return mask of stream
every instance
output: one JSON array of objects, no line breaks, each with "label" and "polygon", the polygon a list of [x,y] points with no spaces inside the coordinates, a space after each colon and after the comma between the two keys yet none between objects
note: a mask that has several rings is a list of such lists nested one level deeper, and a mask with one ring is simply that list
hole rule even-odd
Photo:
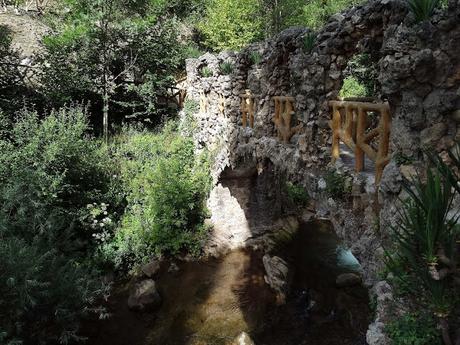
[{"label": "stream", "polygon": [[335,284],[336,277],[342,273],[360,271],[359,264],[349,251],[343,248],[329,221],[313,221],[300,226],[298,233],[287,243],[279,248],[276,254],[285,258],[295,269],[291,292],[288,296],[284,305],[277,305],[275,295],[264,280],[263,253],[247,249],[233,251],[221,258],[202,261],[178,262],[179,271],[171,273],[163,266],[156,284],[164,301],[157,313],[134,313],[127,308],[128,288],[126,283],[118,283],[107,307],[113,316],[107,320],[99,321],[87,329],[88,344],[135,345],[229,345],[243,331],[247,332],[257,345],[299,345],[303,344],[326,345],[355,345],[366,344],[365,335],[370,319],[368,292],[363,286],[337,288]]}]

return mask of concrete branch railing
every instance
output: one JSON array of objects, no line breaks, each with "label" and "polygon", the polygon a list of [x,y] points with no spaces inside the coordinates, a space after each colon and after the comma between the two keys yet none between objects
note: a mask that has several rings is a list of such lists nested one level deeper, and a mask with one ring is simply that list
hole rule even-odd
[{"label": "concrete branch railing", "polygon": [[255,106],[255,101],[256,97],[252,94],[251,90],[245,90],[245,93],[240,95],[241,103],[240,102],[240,107],[242,118],[242,125],[243,127],[247,127],[247,123],[249,118],[249,127],[254,128]]},{"label": "concrete branch railing", "polygon": [[[391,122],[390,109],[388,103],[375,103],[351,101],[330,101],[328,106],[332,107],[332,120],[330,123],[333,133],[332,142],[332,158],[333,162],[340,157],[340,140],[353,151],[355,156],[355,168],[358,173],[364,169],[364,155],[368,156],[371,160],[375,162],[375,183],[378,185],[381,179],[384,167],[389,163],[389,141]],[[374,112],[380,114],[379,122],[377,128],[370,129],[368,125],[368,112]],[[376,138],[378,138],[377,151],[369,144]]]},{"label": "concrete branch railing", "polygon": [[277,130],[278,138],[285,143],[289,143],[291,138],[302,126],[301,124],[294,127],[292,125],[293,116],[295,113],[294,108],[294,104],[295,98],[287,96],[274,96],[273,99],[275,103],[275,112],[274,116],[273,121]]}]

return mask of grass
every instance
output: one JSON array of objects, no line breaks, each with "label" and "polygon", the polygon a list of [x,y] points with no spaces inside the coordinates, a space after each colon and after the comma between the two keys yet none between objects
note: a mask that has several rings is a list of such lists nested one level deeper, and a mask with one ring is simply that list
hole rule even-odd
[{"label": "grass", "polygon": [[229,75],[233,73],[234,69],[234,65],[232,63],[228,62],[224,62],[219,65],[220,70],[223,75]]}]

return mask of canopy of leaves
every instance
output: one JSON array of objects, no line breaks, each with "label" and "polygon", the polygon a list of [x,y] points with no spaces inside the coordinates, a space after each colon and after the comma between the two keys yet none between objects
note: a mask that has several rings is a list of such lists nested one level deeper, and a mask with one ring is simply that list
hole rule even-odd
[{"label": "canopy of leaves", "polygon": [[259,0],[210,0],[209,5],[207,6],[205,18],[198,26],[204,36],[206,45],[211,48],[217,50],[225,50],[223,49],[237,50],[252,42],[263,38],[263,19],[261,15],[262,6]]}]

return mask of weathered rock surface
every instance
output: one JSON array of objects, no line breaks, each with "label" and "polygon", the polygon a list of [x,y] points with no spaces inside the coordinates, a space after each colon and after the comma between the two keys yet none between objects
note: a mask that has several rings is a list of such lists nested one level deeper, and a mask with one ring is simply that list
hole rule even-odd
[{"label": "weathered rock surface", "polygon": [[354,286],[358,285],[362,283],[362,279],[360,275],[353,273],[344,273],[339,275],[336,279],[336,285],[339,287],[345,287]]},{"label": "weathered rock surface", "polygon": [[162,300],[157,290],[156,285],[154,280],[150,279],[147,279],[142,281],[135,284],[132,288],[129,295],[128,302],[128,307],[133,310],[138,311],[150,311],[160,306]]},{"label": "weathered rock surface", "polygon": [[145,264],[141,267],[141,270],[144,275],[149,278],[153,278],[160,270],[160,263],[158,260],[154,259]]},{"label": "weathered rock surface", "polygon": [[263,256],[263,262],[266,273],[265,280],[268,285],[275,291],[277,292],[280,299],[280,302],[284,302],[287,293],[289,288],[290,281],[292,274],[288,265],[286,261],[279,257],[275,256],[271,257],[267,254]]},{"label": "weathered rock surface", "polygon": [[[377,272],[382,269],[383,243],[389,239],[388,230],[397,223],[398,198],[404,196],[401,187],[402,178],[413,175],[415,168],[423,164],[422,146],[427,145],[443,153],[460,137],[460,55],[460,3],[452,0],[448,11],[438,11],[431,20],[423,25],[415,25],[404,2],[397,0],[375,0],[360,5],[333,17],[317,34],[315,44],[311,51],[306,51],[302,42],[310,30],[303,28],[295,28],[287,30],[267,41],[253,44],[237,53],[207,54],[197,59],[187,59],[188,97],[196,101],[204,94],[207,105],[205,110],[195,114],[198,130],[194,137],[197,149],[210,148],[218,152],[213,176],[216,184],[225,169],[238,167],[249,162],[258,168],[258,175],[267,165],[304,186],[311,198],[316,201],[317,214],[328,217],[332,220],[338,236],[348,245],[363,267],[363,283],[371,287],[379,283]],[[332,135],[329,125],[331,114],[327,101],[337,98],[348,62],[353,55],[368,52],[376,61],[378,77],[376,97],[389,102],[392,116],[390,143],[392,159],[385,169],[379,189],[374,185],[372,172],[366,172],[365,181],[354,189],[355,210],[351,211],[350,203],[328,197],[325,177],[327,169],[337,169],[354,177],[353,168],[344,163],[330,164]],[[276,190],[274,199],[279,192],[276,187],[265,184],[266,193],[263,188],[243,190],[248,186],[234,190],[221,184],[213,191],[210,201],[213,223],[217,224],[214,236],[216,244],[228,241],[231,245],[242,246],[271,231],[269,213],[259,211],[265,208],[277,215],[286,205],[276,206],[269,202],[270,190]],[[295,97],[295,111],[293,123],[304,125],[288,144],[279,142],[273,123],[274,103],[271,97],[282,95]],[[242,128],[239,95],[249,88],[254,93],[256,106],[254,128]],[[369,327],[368,340],[370,344],[387,344],[383,329],[385,318],[380,317]],[[284,267],[267,275],[267,281],[279,290],[283,290]],[[234,63],[234,72],[228,76],[219,75],[218,65],[224,61]],[[198,72],[205,65],[213,70],[213,77],[202,78]],[[261,55],[261,63],[254,64],[249,58],[254,51]],[[224,112],[219,110],[219,100],[222,95],[225,99]],[[264,261],[270,268],[272,259],[268,257]],[[260,224],[267,217],[267,223]]]}]

